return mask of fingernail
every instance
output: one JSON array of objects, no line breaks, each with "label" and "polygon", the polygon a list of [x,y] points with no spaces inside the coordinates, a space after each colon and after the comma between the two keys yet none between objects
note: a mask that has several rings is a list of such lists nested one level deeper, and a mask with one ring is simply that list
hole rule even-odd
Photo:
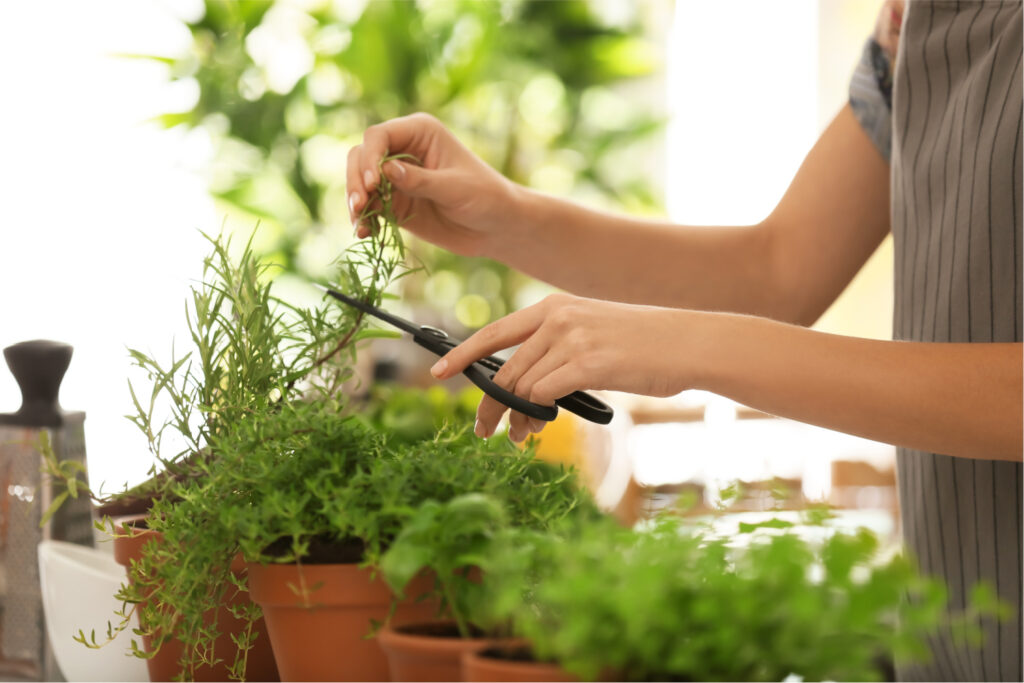
[{"label": "fingernail", "polygon": [[364,172],[364,182],[368,190],[374,186],[373,179],[373,174],[369,169]]},{"label": "fingernail", "polygon": [[439,377],[444,374],[448,367],[448,361],[443,358],[436,363],[431,367],[430,372],[434,377]]},{"label": "fingernail", "polygon": [[476,420],[474,427],[474,434],[479,437],[483,438],[485,435],[484,431],[483,426],[480,420]]},{"label": "fingernail", "polygon": [[389,176],[394,179],[399,179],[403,178],[406,172],[402,164],[395,162],[389,162],[386,169]]},{"label": "fingernail", "polygon": [[359,195],[353,192],[349,196],[348,201],[348,205],[350,209],[350,213],[355,221],[356,205],[359,200]]}]

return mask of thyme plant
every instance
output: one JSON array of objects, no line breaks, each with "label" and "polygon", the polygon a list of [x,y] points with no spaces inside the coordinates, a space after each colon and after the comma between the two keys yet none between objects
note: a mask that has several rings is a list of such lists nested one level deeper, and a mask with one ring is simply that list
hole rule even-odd
[{"label": "thyme plant", "polygon": [[[301,565],[313,563],[357,562],[372,567],[379,566],[392,544],[427,511],[474,496],[492,497],[511,522],[539,530],[567,515],[594,512],[590,499],[577,487],[573,473],[535,460],[531,452],[522,452],[501,438],[483,444],[465,428],[447,428],[428,441],[408,442],[368,428],[357,416],[343,416],[327,400],[283,404],[279,410],[244,417],[236,428],[213,439],[211,446],[217,457],[209,461],[204,477],[175,483],[174,497],[157,501],[151,513],[151,528],[163,532],[164,542],[148,546],[127,599],[136,601],[151,595],[142,613],[154,633],[165,639],[170,632],[186,642],[185,673],[218,660],[213,648],[217,629],[204,624],[210,611],[234,592],[245,587],[245,579],[231,574],[231,561],[238,552],[248,561],[297,563],[300,567],[297,598],[315,605],[315,588],[302,581]],[[439,595],[458,619],[461,615],[443,573],[449,566],[464,568],[465,553],[448,560],[418,562],[414,569],[435,568]],[[244,678],[245,654],[253,641],[242,638],[233,667],[234,677]],[[251,621],[259,617],[258,607],[237,608],[235,617]],[[466,530],[456,525],[446,532],[457,536]]]}]

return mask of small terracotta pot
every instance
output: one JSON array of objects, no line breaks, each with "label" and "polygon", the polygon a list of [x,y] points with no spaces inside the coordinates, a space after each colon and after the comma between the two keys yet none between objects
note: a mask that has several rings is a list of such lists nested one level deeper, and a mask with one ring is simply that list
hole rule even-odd
[{"label": "small terracotta pot", "polygon": [[[245,626],[245,622],[237,619],[230,613],[230,607],[242,605],[249,601],[248,595],[235,591],[233,596],[216,610],[210,610],[203,621],[207,624],[217,623],[222,633],[215,642],[214,651],[224,661],[214,667],[206,666],[199,667],[195,673],[195,682],[228,681],[228,667],[237,649],[231,638],[238,635]],[[128,569],[132,562],[141,559],[143,548],[148,542],[162,542],[162,534],[148,529],[135,527],[131,523],[146,519],[144,515],[119,520],[115,525],[114,556],[116,561]],[[247,656],[246,679],[250,681],[280,681],[264,620],[260,619],[253,625],[257,637]],[[176,638],[164,643],[153,657],[146,659],[150,681],[171,681],[182,671],[179,663],[184,651],[184,644]],[[246,568],[240,556],[235,556],[231,569],[238,576],[245,574]],[[148,652],[152,651],[151,637],[142,636],[143,648]]]},{"label": "small terracotta pot", "polygon": [[462,659],[462,680],[469,682],[541,682],[545,681],[560,682],[576,682],[580,679],[554,664],[500,657],[501,648],[491,647],[465,653]]},{"label": "small terracotta pot", "polygon": [[[393,594],[382,577],[356,564],[319,564],[309,565],[248,563],[251,598],[262,607],[277,662],[283,681],[388,681],[388,662],[375,638],[366,638],[374,622],[384,622],[388,617]],[[391,623],[397,625],[427,621],[433,618],[439,607],[435,598],[417,602],[415,598],[432,590],[433,578],[423,575],[415,578],[406,589],[407,598],[400,602],[391,618]],[[301,592],[302,585],[310,592],[304,599]]]},{"label": "small terracotta pot", "polygon": [[401,626],[388,626],[382,629],[378,637],[381,648],[387,656],[392,681],[456,681],[461,679],[463,654],[489,647],[495,639],[483,637],[461,638],[454,622],[426,622]]}]

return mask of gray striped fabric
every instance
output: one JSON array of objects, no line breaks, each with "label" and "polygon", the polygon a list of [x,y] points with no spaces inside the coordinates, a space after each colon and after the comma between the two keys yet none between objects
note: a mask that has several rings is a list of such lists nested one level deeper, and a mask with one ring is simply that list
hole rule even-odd
[{"label": "gray striped fabric", "polygon": [[[1022,2],[933,0],[908,2],[895,67],[893,100],[892,227],[895,240],[895,297],[894,335],[897,339],[932,342],[1018,342],[1022,340],[1022,140]],[[963,459],[901,449],[897,461],[904,539],[926,572],[946,579],[954,609],[962,606],[973,582],[987,579],[1014,608],[1010,620],[983,623],[986,639],[982,650],[958,648],[948,636],[932,639],[933,662],[925,666],[900,668],[903,680],[1022,680],[1021,584],[1022,580],[1022,467],[1021,463]]]}]

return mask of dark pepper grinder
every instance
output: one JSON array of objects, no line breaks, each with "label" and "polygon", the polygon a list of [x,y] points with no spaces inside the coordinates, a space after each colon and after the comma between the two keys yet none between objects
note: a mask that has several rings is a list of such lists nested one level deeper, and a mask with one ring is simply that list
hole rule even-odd
[{"label": "dark pepper grinder", "polygon": [[36,427],[60,427],[63,422],[63,415],[58,401],[60,384],[69,366],[73,350],[69,344],[44,340],[36,340],[15,344],[4,349],[4,357],[21,390],[22,398],[21,408],[14,414],[0,414],[0,424]]},{"label": "dark pepper grinder", "polygon": [[54,539],[89,545],[93,543],[91,502],[85,494],[68,500],[43,528],[38,523],[59,489],[43,478],[38,448],[41,431],[47,432],[58,460],[75,460],[85,467],[84,412],[63,412],[58,401],[60,384],[69,366],[73,349],[69,344],[35,339],[4,348],[5,359],[20,388],[23,403],[16,413],[0,414],[0,573],[3,589],[0,593],[0,677],[10,674],[22,679],[52,680],[52,661],[44,627],[36,548],[41,540]]}]

